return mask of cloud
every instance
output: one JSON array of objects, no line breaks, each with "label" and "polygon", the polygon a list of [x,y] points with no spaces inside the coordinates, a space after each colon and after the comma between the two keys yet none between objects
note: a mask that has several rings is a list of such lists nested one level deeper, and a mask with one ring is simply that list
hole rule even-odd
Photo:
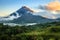
[{"label": "cloud", "polygon": [[49,4],[43,5],[39,5],[38,8],[44,10],[55,11],[60,11],[60,2],[56,0],[56,1],[48,3]]},{"label": "cloud", "polygon": [[[39,5],[38,8],[42,10],[46,10],[42,12],[40,12],[40,15],[44,17],[49,18],[55,19],[56,18],[60,18],[60,3],[57,1],[53,1],[55,2],[51,2],[46,5]],[[39,14],[38,13],[38,15],[39,15]]]},{"label": "cloud", "polygon": [[54,10],[55,11],[60,10],[60,3],[57,1],[53,2],[50,2],[47,6],[48,9],[50,10]]},{"label": "cloud", "polygon": [[38,9],[47,10],[46,5],[40,5],[39,4]]}]

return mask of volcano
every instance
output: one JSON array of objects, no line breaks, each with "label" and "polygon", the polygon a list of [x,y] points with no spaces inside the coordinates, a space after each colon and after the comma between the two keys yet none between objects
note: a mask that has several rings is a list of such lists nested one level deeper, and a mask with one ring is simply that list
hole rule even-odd
[{"label": "volcano", "polygon": [[[11,13],[9,16],[2,18],[1,18],[0,22],[7,23],[16,23],[20,24],[31,23],[40,23],[53,22],[55,20],[53,19],[49,19],[39,15],[33,15],[35,14],[34,10],[33,10],[26,6],[23,6],[15,12]],[[42,13],[42,12],[41,11],[41,13]],[[40,13],[39,12],[39,14],[40,14]]]}]

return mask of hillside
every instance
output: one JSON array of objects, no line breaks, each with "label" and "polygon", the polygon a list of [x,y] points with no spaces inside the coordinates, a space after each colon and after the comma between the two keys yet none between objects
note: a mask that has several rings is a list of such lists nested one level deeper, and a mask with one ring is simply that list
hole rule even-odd
[{"label": "hillside", "polygon": [[17,26],[13,27],[6,25],[0,24],[0,40],[60,40],[60,22],[53,22],[51,23],[39,24],[31,26]]}]

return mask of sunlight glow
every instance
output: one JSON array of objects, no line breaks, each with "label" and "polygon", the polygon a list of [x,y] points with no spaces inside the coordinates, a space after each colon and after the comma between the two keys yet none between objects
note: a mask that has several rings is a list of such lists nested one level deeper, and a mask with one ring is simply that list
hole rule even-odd
[{"label": "sunlight glow", "polygon": [[60,2],[57,0],[54,2],[50,2],[47,6],[48,9],[51,10],[56,11],[60,10]]}]

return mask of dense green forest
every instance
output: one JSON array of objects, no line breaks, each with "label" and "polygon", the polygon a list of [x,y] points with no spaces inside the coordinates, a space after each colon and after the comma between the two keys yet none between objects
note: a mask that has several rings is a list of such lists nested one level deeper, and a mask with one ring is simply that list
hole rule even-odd
[{"label": "dense green forest", "polygon": [[27,26],[12,26],[14,27],[6,25],[3,25],[3,23],[0,24],[0,40],[60,40],[60,22],[51,22],[53,23],[49,23],[39,24]]}]

